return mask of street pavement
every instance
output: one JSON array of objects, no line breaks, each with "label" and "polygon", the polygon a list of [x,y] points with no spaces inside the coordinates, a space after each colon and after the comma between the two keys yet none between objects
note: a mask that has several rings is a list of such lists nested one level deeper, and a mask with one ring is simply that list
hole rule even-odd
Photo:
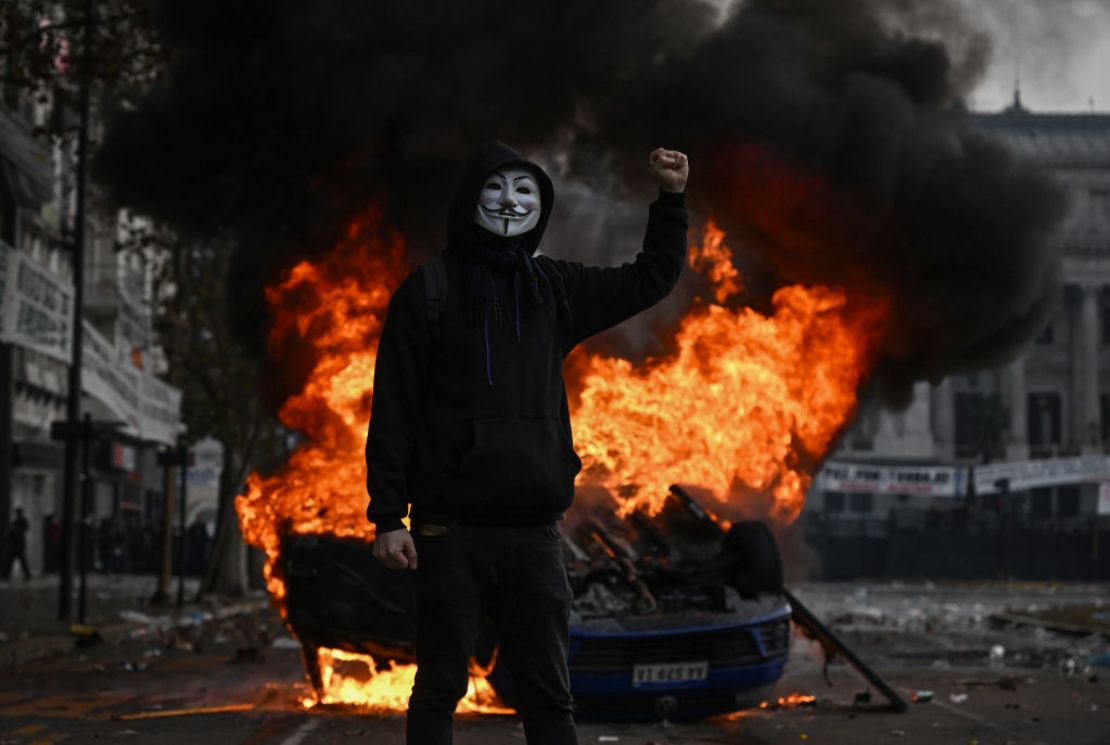
[{"label": "street pavement", "polygon": [[[794,590],[905,698],[933,696],[902,714],[880,710],[881,696],[871,690],[870,704],[856,702],[868,686],[843,663],[830,665],[831,688],[823,679],[823,658],[816,644],[797,634],[778,694],[800,693],[817,697],[814,705],[760,710],[695,724],[582,722],[579,729],[581,743],[928,743],[975,745],[1022,743],[1110,744],[1110,668],[1101,667],[1110,646],[1102,636],[1065,636],[1039,629],[998,626],[990,617],[998,611],[1077,603],[1110,605],[1110,587],[1103,585],[912,585],[846,583],[801,585]],[[0,743],[81,743],[120,739],[134,743],[248,743],[256,745],[318,745],[344,742],[403,743],[404,719],[398,715],[373,715],[340,707],[304,708],[299,701],[307,694],[300,657],[276,614],[257,598],[214,606],[192,606],[179,616],[119,602],[116,609],[131,620],[102,643],[0,667]],[[523,744],[523,732],[515,717],[469,716],[457,720],[455,741],[461,745]],[[0,583],[0,607],[7,609],[21,590]],[[10,624],[3,651],[38,637],[12,638]]]}]

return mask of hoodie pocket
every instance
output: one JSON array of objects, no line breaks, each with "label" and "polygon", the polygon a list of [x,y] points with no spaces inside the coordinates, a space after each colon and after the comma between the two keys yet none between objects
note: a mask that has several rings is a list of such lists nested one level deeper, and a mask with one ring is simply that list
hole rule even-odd
[{"label": "hoodie pocket", "polygon": [[574,477],[582,467],[559,418],[487,418],[472,420],[473,446],[461,456],[459,463],[461,478],[477,490],[493,497],[506,496],[525,501],[536,500],[536,508],[564,510],[573,497]]}]

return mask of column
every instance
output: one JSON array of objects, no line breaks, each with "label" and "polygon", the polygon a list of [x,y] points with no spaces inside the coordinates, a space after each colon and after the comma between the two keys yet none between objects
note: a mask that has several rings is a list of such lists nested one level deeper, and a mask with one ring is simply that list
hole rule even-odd
[{"label": "column", "polygon": [[1029,456],[1029,447],[1027,439],[1027,398],[1025,378],[1025,360],[1024,356],[1012,362],[1006,369],[1006,375],[1008,399],[1010,436],[1006,445],[1006,460],[1026,460]]},{"label": "column", "polygon": [[[13,406],[14,389],[13,368],[13,352],[11,344],[0,342],[0,538],[6,538],[12,511],[13,461],[13,445],[12,440],[14,411]],[[0,547],[0,561],[6,561],[6,554]]]},{"label": "column", "polygon": [[1080,405],[1082,434],[1081,446],[1083,452],[1097,452],[1101,450],[1099,366],[1100,321],[1099,316],[1099,286],[1094,284],[1083,284],[1081,290],[1080,329],[1082,352],[1079,362],[1082,366],[1080,395],[1081,399]]},{"label": "column", "polygon": [[950,460],[954,458],[955,452],[955,431],[954,398],[950,378],[944,378],[941,382],[931,387],[931,422],[936,454],[940,458]]},{"label": "column", "polygon": [[1065,301],[1069,326],[1069,359],[1070,367],[1069,394],[1062,402],[1062,416],[1066,411],[1066,418],[1062,422],[1062,442],[1069,452],[1078,451],[1085,443],[1086,417],[1084,348],[1085,340],[1083,317],[1083,294],[1081,285],[1068,284],[1065,289]]}]

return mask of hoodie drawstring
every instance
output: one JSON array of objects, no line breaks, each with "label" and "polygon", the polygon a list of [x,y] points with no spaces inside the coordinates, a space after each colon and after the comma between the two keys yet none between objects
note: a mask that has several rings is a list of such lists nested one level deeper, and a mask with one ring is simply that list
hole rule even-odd
[{"label": "hoodie drawstring", "polygon": [[490,386],[493,386],[491,367],[490,347],[489,328],[489,311],[488,307],[485,315],[484,326],[485,352],[485,357],[487,373],[487,379]]},{"label": "hoodie drawstring", "polygon": [[520,314],[519,291],[519,273],[514,273],[513,276],[515,313],[516,327],[516,336],[519,343],[521,339],[520,328]]}]

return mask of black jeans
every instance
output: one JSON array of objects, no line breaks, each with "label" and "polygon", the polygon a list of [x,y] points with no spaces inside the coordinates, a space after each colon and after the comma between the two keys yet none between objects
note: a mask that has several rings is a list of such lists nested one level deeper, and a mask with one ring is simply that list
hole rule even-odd
[{"label": "black jeans", "polygon": [[484,611],[488,613],[497,629],[500,647],[498,664],[507,664],[513,680],[515,703],[523,721],[528,745],[577,745],[567,665],[569,608],[572,595],[566,574],[559,533],[555,526],[488,526],[454,525],[440,535],[422,535],[418,525],[413,531],[417,552],[418,629],[416,641],[417,673],[408,708],[407,745],[451,745],[453,712],[468,686],[468,664]]},{"label": "black jeans", "polygon": [[12,568],[18,562],[21,567],[23,575],[25,580],[30,580],[31,576],[25,554],[25,550],[21,549],[17,551],[13,550],[10,556],[6,560],[6,564],[2,575],[5,580],[12,576]]}]

